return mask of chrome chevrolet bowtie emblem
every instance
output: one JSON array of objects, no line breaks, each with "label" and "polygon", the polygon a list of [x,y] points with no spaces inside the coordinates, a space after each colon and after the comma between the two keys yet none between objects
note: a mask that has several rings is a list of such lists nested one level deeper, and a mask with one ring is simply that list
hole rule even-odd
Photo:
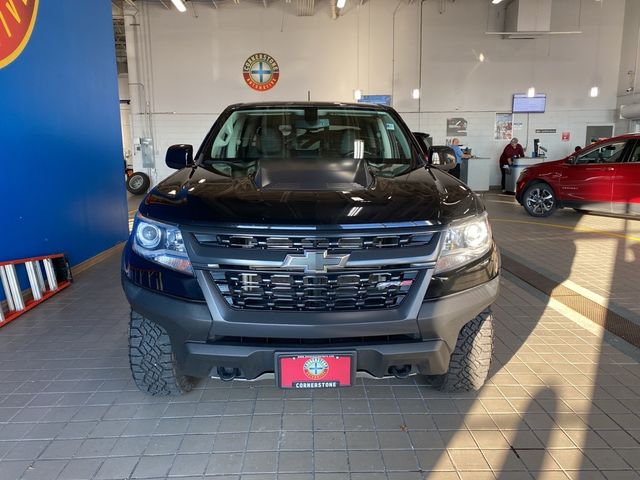
[{"label": "chrome chevrolet bowtie emblem", "polygon": [[282,264],[282,269],[302,270],[306,273],[325,273],[329,270],[344,268],[349,258],[350,254],[338,255],[334,255],[330,254],[326,251],[305,251],[304,254],[288,254]]}]

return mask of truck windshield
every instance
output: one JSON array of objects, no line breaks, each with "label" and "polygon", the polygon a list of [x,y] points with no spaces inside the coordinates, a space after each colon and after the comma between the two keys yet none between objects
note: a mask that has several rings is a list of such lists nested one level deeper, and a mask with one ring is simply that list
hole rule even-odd
[{"label": "truck windshield", "polygon": [[335,159],[340,158],[363,159],[373,168],[384,170],[392,169],[396,175],[402,170],[406,171],[412,164],[412,148],[404,130],[388,112],[373,109],[369,110],[361,108],[304,106],[300,107],[286,106],[242,109],[232,112],[204,149],[204,164],[231,163],[248,164],[264,158],[300,158]]}]

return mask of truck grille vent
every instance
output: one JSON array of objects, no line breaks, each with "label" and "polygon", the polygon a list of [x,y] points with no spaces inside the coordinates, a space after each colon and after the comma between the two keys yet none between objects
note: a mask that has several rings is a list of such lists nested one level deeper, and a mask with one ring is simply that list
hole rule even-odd
[{"label": "truck grille vent", "polygon": [[420,340],[414,336],[408,335],[385,335],[383,336],[358,337],[322,338],[317,339],[307,338],[282,338],[260,337],[241,337],[227,336],[215,338],[212,343],[218,344],[229,345],[264,346],[294,346],[292,345],[313,347],[324,346],[340,346],[367,345],[397,343],[412,343]]},{"label": "truck grille vent", "polygon": [[323,249],[340,250],[357,250],[394,247],[395,248],[409,246],[421,246],[429,244],[434,236],[433,231],[416,234],[382,235],[372,236],[327,237],[323,238],[314,237],[310,238],[304,237],[276,236],[243,235],[209,234],[196,233],[195,237],[201,245],[209,246],[250,249],[283,250]]},{"label": "truck grille vent", "polygon": [[241,309],[319,311],[377,309],[393,308],[399,306],[416,281],[419,271],[415,270],[411,271],[397,270],[318,274],[288,273],[224,270],[210,272],[221,293],[230,306]]}]

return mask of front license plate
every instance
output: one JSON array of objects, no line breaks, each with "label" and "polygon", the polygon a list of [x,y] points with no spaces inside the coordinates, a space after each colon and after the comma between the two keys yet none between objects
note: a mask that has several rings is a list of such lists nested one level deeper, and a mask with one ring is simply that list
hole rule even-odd
[{"label": "front license plate", "polygon": [[303,389],[326,388],[348,387],[352,385],[355,374],[355,357],[353,353],[339,353],[334,354],[276,354],[277,376],[278,385],[282,388],[293,389]]}]

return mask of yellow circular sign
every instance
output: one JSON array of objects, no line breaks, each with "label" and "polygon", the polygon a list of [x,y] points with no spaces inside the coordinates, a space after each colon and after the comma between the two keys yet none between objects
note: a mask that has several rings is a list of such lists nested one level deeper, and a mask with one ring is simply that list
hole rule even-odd
[{"label": "yellow circular sign", "polygon": [[26,46],[29,40],[35,24],[39,2],[39,0],[4,0],[0,2],[0,68],[3,68],[15,60],[22,52]]}]

